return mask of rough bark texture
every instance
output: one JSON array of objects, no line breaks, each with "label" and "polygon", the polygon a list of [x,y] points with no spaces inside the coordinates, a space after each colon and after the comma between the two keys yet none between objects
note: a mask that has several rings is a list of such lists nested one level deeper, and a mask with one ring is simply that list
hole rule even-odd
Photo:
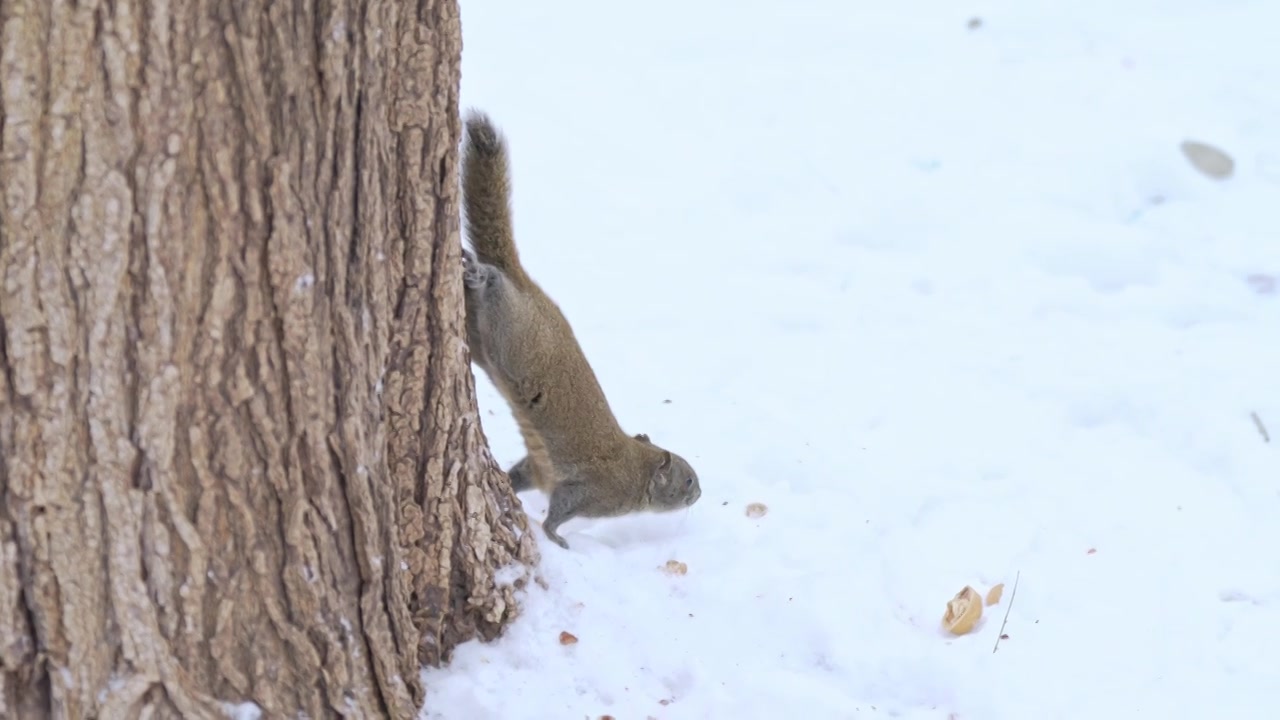
[{"label": "rough bark texture", "polygon": [[218,717],[229,703],[255,702],[267,717],[413,717],[424,697],[418,668],[445,660],[453,646],[476,635],[492,639],[514,615],[513,593],[524,573],[497,571],[536,560],[523,513],[485,448],[464,339],[459,266],[457,166],[460,29],[456,0],[0,0],[0,718]]}]

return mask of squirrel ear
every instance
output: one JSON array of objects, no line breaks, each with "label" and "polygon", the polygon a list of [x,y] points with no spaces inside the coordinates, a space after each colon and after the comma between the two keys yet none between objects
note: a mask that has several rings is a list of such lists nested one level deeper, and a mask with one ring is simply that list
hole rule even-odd
[{"label": "squirrel ear", "polygon": [[663,451],[662,459],[658,467],[659,471],[665,472],[670,469],[672,462],[672,457],[669,451]]}]

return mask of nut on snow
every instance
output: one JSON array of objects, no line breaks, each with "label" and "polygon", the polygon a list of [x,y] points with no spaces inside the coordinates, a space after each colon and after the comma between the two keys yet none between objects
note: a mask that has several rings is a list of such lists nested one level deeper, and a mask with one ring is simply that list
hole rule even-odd
[{"label": "nut on snow", "polygon": [[747,505],[746,510],[746,516],[754,519],[759,518],[766,514],[768,510],[767,506],[762,503],[755,502]]},{"label": "nut on snow", "polygon": [[688,569],[686,563],[671,559],[665,564],[664,569],[668,574],[677,575],[686,575]]},{"label": "nut on snow", "polygon": [[559,641],[561,645],[570,645],[578,642],[578,638],[574,635],[566,631],[562,631],[559,636]]},{"label": "nut on snow", "polygon": [[971,586],[966,586],[948,602],[942,621],[944,627],[954,635],[962,635],[971,631],[981,617],[983,605],[983,599]]}]

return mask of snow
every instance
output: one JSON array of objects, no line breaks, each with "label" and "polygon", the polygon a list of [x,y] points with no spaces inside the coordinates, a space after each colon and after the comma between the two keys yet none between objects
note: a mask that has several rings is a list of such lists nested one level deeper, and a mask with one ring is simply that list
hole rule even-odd
[{"label": "snow", "polygon": [[[548,589],[529,588],[522,616],[498,642],[462,645],[449,668],[426,671],[426,718],[982,718],[1280,718],[1280,175],[1280,5],[1270,0],[1129,0],[853,3],[840,0],[464,3],[463,105],[486,109],[511,141],[517,238],[527,268],[564,308],[624,427],[684,454],[699,471],[704,497],[688,512],[570,523],[561,529],[572,548],[557,548],[536,527]],[[1005,582],[1004,598],[969,636],[951,637],[940,628],[946,601],[967,584],[982,592]],[[506,467],[524,453],[508,408],[477,369],[482,418],[496,458]],[[1234,175],[1220,182],[1198,173],[1178,148],[1187,139],[1213,144],[1235,158]],[[546,514],[537,491],[521,495],[535,524]],[[685,576],[660,570],[671,559],[688,564]],[[754,501],[769,507],[757,520],[743,512]],[[1007,638],[991,651],[1008,610]]]},{"label": "snow", "polygon": [[221,708],[225,716],[231,720],[259,720],[262,714],[261,708],[254,703],[250,702],[236,703],[221,703]]}]

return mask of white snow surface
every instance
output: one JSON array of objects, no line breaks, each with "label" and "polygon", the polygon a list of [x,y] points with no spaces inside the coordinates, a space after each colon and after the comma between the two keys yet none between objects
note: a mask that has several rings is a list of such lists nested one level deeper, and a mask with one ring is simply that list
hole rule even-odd
[{"label": "white snow surface", "polygon": [[[687,512],[568,523],[566,552],[543,537],[544,497],[524,493],[550,589],[528,589],[523,614],[497,642],[464,644],[446,669],[425,671],[427,719],[662,718],[1280,718],[1280,4],[1272,0],[986,0],[980,3],[718,0],[463,2],[463,105],[485,109],[510,140],[517,239],[526,267],[567,313],[623,427],[685,455],[700,473],[703,499]],[[946,601],[967,584],[982,592],[999,582],[1006,590],[972,634],[954,638],[940,627]],[[509,410],[477,367],[483,425],[504,468],[524,454]],[[1218,182],[1198,173],[1178,149],[1186,138],[1214,144],[1235,158],[1234,176]],[[659,569],[671,559],[688,564],[683,577]],[[754,501],[769,507],[759,520],[743,512]]]}]

